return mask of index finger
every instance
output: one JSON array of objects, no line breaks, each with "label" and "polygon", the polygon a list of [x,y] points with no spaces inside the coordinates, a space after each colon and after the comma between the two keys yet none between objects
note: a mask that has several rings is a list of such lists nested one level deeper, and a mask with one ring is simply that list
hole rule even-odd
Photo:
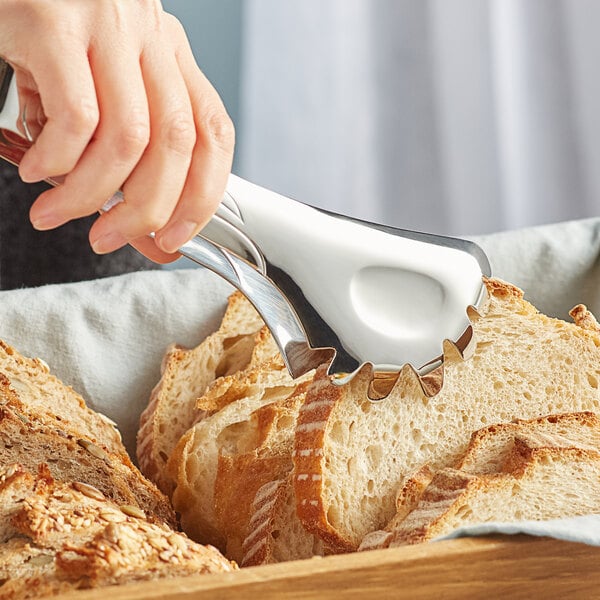
[{"label": "index finger", "polygon": [[[29,70],[36,83],[46,118],[46,122],[35,142],[22,159],[19,169],[20,177],[27,182],[39,181],[52,177],[67,174],[74,168],[93,135],[99,119],[99,112],[93,78],[86,51],[83,46],[65,48],[57,41],[49,45],[40,44],[39,48],[44,50],[43,56],[33,56]],[[53,48],[49,57],[48,47]]]}]

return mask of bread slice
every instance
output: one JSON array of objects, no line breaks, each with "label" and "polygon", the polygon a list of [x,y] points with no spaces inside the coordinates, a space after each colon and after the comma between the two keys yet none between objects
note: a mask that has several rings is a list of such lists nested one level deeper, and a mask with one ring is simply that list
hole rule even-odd
[{"label": "bread slice", "polygon": [[193,349],[186,349],[176,345],[171,345],[164,356],[161,367],[161,378],[152,391],[148,405],[141,415],[137,439],[137,458],[142,472],[165,492],[170,491],[171,483],[165,476],[165,468],[170,455],[182,435],[197,421],[201,414],[196,406],[196,400],[205,393],[207,386],[217,378],[231,374],[245,367],[251,359],[255,333],[265,324],[247,299],[239,292],[234,292],[229,298],[227,307],[219,329]]},{"label": "bread slice", "polygon": [[263,406],[252,413],[248,420],[235,426],[235,439],[226,449],[219,454],[214,486],[215,515],[219,530],[225,539],[225,555],[239,563],[243,557],[242,543],[249,533],[250,522],[254,511],[253,503],[258,491],[263,485],[289,475],[292,469],[292,456],[295,426],[299,410],[304,400],[308,381],[297,387],[290,396]]},{"label": "bread slice", "polygon": [[252,338],[252,348],[248,365],[228,375],[220,376],[208,385],[204,394],[196,399],[196,409],[201,413],[203,418],[216,412],[230,403],[238,400],[246,394],[248,382],[253,382],[259,373],[263,385],[267,386],[274,385],[280,381],[289,381],[286,369],[274,340],[268,328],[264,325]]},{"label": "bread slice", "polygon": [[252,505],[252,512],[248,527],[248,534],[242,545],[242,554],[241,567],[248,567],[308,558],[315,556],[324,556],[330,553],[322,539],[306,530],[296,511],[296,494],[294,488],[293,472],[291,471],[283,478],[268,482],[258,489]]},{"label": "bread slice", "polygon": [[55,481],[45,466],[41,466],[37,473],[28,472],[22,465],[14,464],[0,469],[0,493],[6,502],[0,503],[0,520],[5,528],[0,547],[0,598],[33,598],[64,593],[78,589],[207,572],[230,572],[236,568],[213,548],[200,546],[163,524],[149,522],[141,511],[131,506],[120,507],[108,500],[95,489],[75,482],[61,483]]},{"label": "bread slice", "polygon": [[32,471],[37,471],[39,465],[45,463],[53,477],[59,481],[76,481],[93,486],[117,504],[134,506],[144,511],[150,519],[174,525],[176,521],[174,512],[167,498],[134,467],[126,455],[113,453],[87,439],[74,435],[70,429],[49,425],[47,419],[39,418],[36,413],[20,401],[21,396],[13,389],[8,379],[0,373],[0,465],[17,463]]},{"label": "bread slice", "polygon": [[446,467],[435,474],[413,510],[403,517],[399,515],[382,531],[367,535],[359,549],[379,548],[424,542],[451,532],[459,527],[493,521],[508,522],[523,520],[544,520],[600,512],[600,419],[590,412],[571,415],[559,415],[527,422],[495,426],[481,430],[472,440],[470,447],[458,465],[467,464],[470,470]]},{"label": "bread slice", "polygon": [[[499,473],[513,448],[514,440],[517,436],[526,435],[531,439],[537,440],[540,445],[546,440],[555,445],[570,447],[576,443],[580,447],[587,447],[592,450],[597,448],[596,416],[590,412],[582,412],[546,416],[530,420],[518,419],[511,423],[495,424],[481,429],[473,433],[466,451],[453,468],[471,474]],[[429,465],[425,465],[405,481],[396,498],[396,515],[388,527],[393,527],[415,508],[425,490],[435,475],[434,471]]]},{"label": "bread slice", "polygon": [[215,407],[215,411],[197,423],[183,435],[170,457],[167,467],[168,474],[175,483],[172,499],[173,506],[179,514],[182,527],[193,539],[214,545],[222,549],[226,547],[226,538],[220,530],[215,511],[214,488],[220,454],[228,454],[237,448],[237,432],[244,428],[254,412],[262,406],[283,400],[291,395],[299,384],[310,379],[312,373],[293,381],[280,356],[276,355],[269,360],[248,371],[243,371],[231,376],[208,391],[209,399],[198,401]]},{"label": "bread slice", "polygon": [[509,459],[515,439],[520,436],[525,436],[539,447],[546,445],[553,447],[576,447],[592,450],[600,450],[600,421],[598,416],[591,412],[579,412],[548,415],[539,418],[527,420],[518,419],[513,422],[493,425],[483,428],[473,433],[466,451],[454,466],[456,469],[474,474],[499,473]]},{"label": "bread slice", "polygon": [[367,533],[384,527],[396,513],[395,496],[407,478],[427,464],[435,471],[453,464],[465,450],[473,432],[485,425],[564,412],[587,411],[600,412],[600,334],[593,318],[583,306],[574,312],[575,324],[544,316],[523,299],[523,291],[499,280],[487,279],[488,300],[479,313],[470,308],[469,313],[477,345],[473,356],[464,362],[451,344],[444,344],[443,388],[432,397],[425,394],[414,372],[408,366],[403,369],[388,398],[377,402],[370,401],[367,396],[371,374],[365,369],[344,387],[333,384],[322,369],[318,370],[300,415],[296,432],[294,467],[298,513],[306,528],[318,535],[336,552],[355,550]]},{"label": "bread slice", "polygon": [[240,564],[244,567],[310,558],[328,553],[321,539],[307,531],[297,516],[293,474],[291,470],[284,478],[268,482],[258,489],[252,505],[252,514],[247,528],[248,534],[243,543],[242,549],[243,557]]},{"label": "bread slice", "polygon": [[22,403],[50,426],[55,426],[103,446],[113,453],[127,455],[126,450],[121,441],[121,437],[114,423],[105,416],[90,409],[80,395],[53,375],[45,362],[38,358],[29,358],[22,355],[14,348],[0,339],[0,373],[6,377],[12,388],[16,390]]}]

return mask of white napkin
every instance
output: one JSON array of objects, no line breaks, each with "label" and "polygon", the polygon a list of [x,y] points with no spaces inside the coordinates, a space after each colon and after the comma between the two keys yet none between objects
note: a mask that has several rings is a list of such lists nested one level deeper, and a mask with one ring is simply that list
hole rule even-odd
[{"label": "white napkin", "polygon": [[584,303],[596,316],[600,316],[600,217],[495,234],[473,238],[488,254],[494,275],[517,285],[525,291],[525,298],[547,315],[569,320],[568,311],[577,304]]},{"label": "white napkin", "polygon": [[[0,337],[24,354],[43,358],[57,376],[80,392],[91,407],[104,413],[117,422],[129,451],[135,456],[135,437],[140,413],[147,404],[150,393],[160,376],[160,363],[166,347],[173,342],[189,347],[195,346],[218,326],[225,307],[226,299],[232,288],[217,276],[203,269],[183,269],[168,271],[147,271],[98,280],[0,292]],[[546,314],[567,319],[570,307],[582,302],[600,317],[600,219],[590,219],[474,238],[489,255],[494,275],[522,287],[527,298]],[[484,532],[520,532],[561,537],[565,531],[576,540],[600,544],[600,516],[574,520],[516,525],[491,524],[468,530],[469,534]]]},{"label": "white napkin", "polygon": [[91,407],[106,414],[118,424],[129,452],[135,457],[135,437],[141,412],[147,404],[150,392],[159,379],[161,359],[171,341],[191,348],[217,328],[225,308],[226,299],[232,288],[219,277],[204,269],[186,269],[171,271],[146,271],[91,281],[20,289],[0,292],[0,337],[24,355],[43,358],[50,367],[52,372],[82,395]]},{"label": "white napkin", "polygon": [[596,546],[600,546],[600,514],[591,514],[577,517],[539,521],[525,521],[505,523],[495,522],[459,528],[447,536],[436,538],[435,541],[465,537],[483,536],[495,534],[513,535],[524,534],[540,537],[550,537],[565,541],[582,543]]}]

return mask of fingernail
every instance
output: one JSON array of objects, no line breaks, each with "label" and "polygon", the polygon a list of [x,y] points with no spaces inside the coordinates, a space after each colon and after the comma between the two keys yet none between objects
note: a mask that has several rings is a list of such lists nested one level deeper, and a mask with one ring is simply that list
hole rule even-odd
[{"label": "fingernail", "polygon": [[198,227],[198,223],[185,220],[179,220],[172,224],[159,234],[160,235],[156,241],[160,249],[167,253],[174,253],[193,236]]},{"label": "fingernail", "polygon": [[105,254],[111,252],[120,248],[127,244],[128,240],[124,236],[117,232],[111,232],[101,236],[95,240],[91,241],[91,245],[94,252],[98,254]]},{"label": "fingernail", "polygon": [[44,178],[44,176],[36,173],[35,168],[30,166],[28,162],[22,162],[19,166],[19,175],[23,182],[28,183],[36,183],[42,181]]},{"label": "fingernail", "polygon": [[31,219],[32,224],[35,229],[42,231],[52,229],[61,225],[65,222],[60,216],[53,213],[46,213],[37,216]]}]

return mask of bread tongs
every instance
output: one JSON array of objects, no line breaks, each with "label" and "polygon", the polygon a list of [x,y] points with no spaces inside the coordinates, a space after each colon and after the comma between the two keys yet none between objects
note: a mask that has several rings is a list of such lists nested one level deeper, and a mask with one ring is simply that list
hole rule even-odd
[{"label": "bread tongs", "polygon": [[[441,349],[443,340],[451,340],[463,357],[471,345],[472,331],[466,307],[480,305],[485,295],[482,276],[490,276],[490,265],[483,251],[472,242],[374,224],[312,207],[290,199],[231,175],[225,195],[214,217],[195,238],[180,248],[181,254],[218,274],[242,292],[255,307],[272,333],[290,373],[295,378],[324,363],[329,363],[329,372],[336,383],[343,384],[365,365],[372,367],[372,373],[393,375],[409,364],[421,377],[442,363]],[[11,68],[5,62],[0,67],[0,156],[16,165],[32,142],[24,112],[20,110],[18,96]],[[108,209],[123,198],[118,192],[104,207]]]}]

